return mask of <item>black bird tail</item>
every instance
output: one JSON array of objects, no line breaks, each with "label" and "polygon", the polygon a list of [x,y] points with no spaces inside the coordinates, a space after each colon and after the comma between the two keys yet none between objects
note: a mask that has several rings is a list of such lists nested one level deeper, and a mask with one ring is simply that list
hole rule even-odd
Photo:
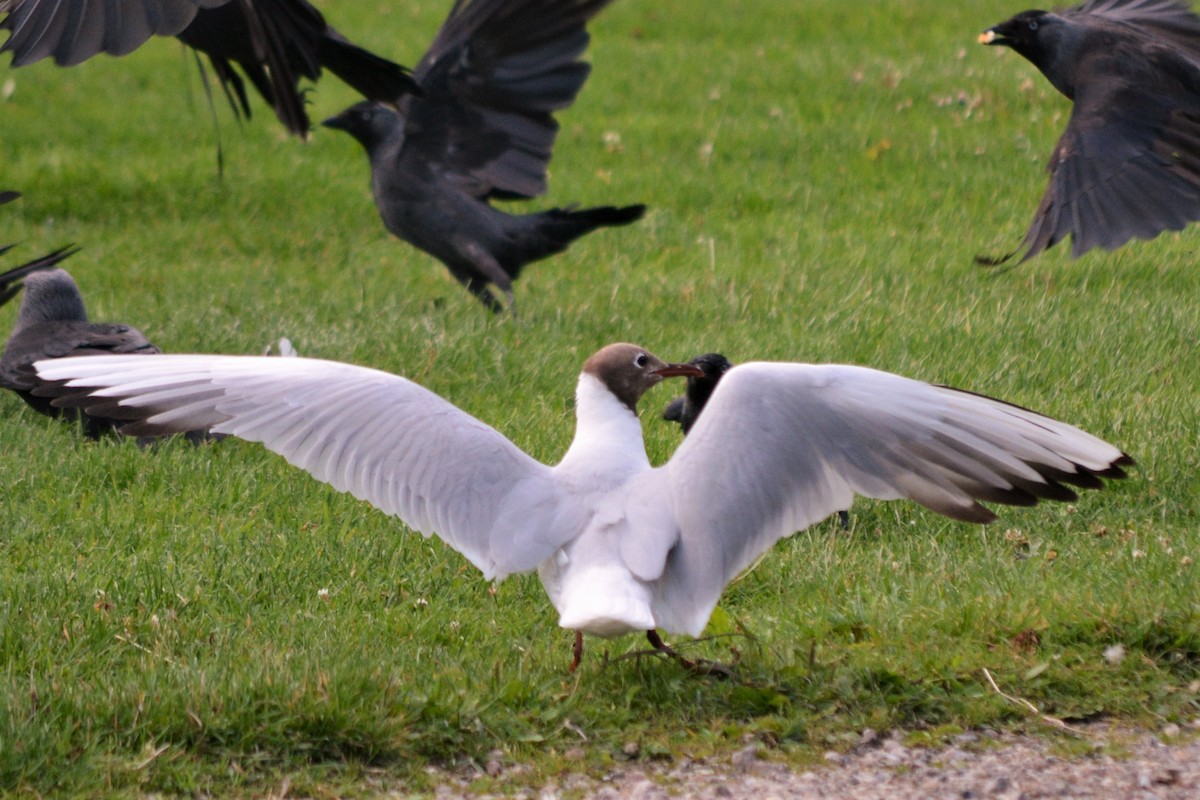
[{"label": "black bird tail", "polygon": [[[9,270],[0,275],[0,306],[4,305],[22,289],[21,279],[35,271],[54,268],[59,262],[79,251],[74,245],[68,245],[39,258]],[[12,248],[11,244],[0,249],[0,255]]]},{"label": "black bird tail", "polygon": [[604,206],[580,210],[574,210],[570,208],[553,209],[522,218],[532,223],[530,234],[517,243],[518,251],[512,254],[515,258],[499,259],[506,272],[515,280],[524,264],[564,251],[575,240],[600,227],[628,225],[642,218],[645,212],[645,206],[641,204],[622,207]]},{"label": "black bird tail", "polygon": [[318,42],[318,58],[321,64],[367,99],[393,103],[406,94],[422,94],[421,89],[405,67],[370,52],[350,42],[330,26]]}]

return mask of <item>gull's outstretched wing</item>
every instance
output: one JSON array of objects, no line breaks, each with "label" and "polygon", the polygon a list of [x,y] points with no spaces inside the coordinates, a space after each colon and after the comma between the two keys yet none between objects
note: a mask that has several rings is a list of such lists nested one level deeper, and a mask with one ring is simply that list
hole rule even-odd
[{"label": "gull's outstretched wing", "polygon": [[1101,477],[1120,478],[1132,460],[1117,448],[1077,428],[1002,401],[855,366],[752,363],[728,371],[691,432],[668,463],[650,473],[631,490],[630,517],[643,533],[621,551],[628,566],[644,580],[656,580],[656,622],[669,630],[699,635],[726,584],[775,542],[851,505],[854,494],[881,499],[909,498],[949,517],[972,522],[990,522],[995,515],[977,501],[1031,506],[1040,499],[1073,500],[1077,496],[1069,485],[1098,489]]},{"label": "gull's outstretched wing", "polygon": [[93,357],[39,362],[35,365],[41,379],[57,384],[38,392],[59,394],[58,404],[83,407],[89,414],[135,421],[122,432],[139,435],[206,429],[261,443],[320,480],[368,502],[426,535],[436,534],[490,577],[531,570],[573,535],[569,506],[562,503],[548,468],[523,452],[500,433],[415,383],[381,371],[316,359],[193,355],[163,355],[151,357]]}]

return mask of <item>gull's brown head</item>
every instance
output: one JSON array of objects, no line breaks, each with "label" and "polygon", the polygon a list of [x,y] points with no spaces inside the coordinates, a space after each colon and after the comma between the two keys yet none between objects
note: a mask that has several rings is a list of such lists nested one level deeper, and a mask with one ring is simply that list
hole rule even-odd
[{"label": "gull's brown head", "polygon": [[664,361],[638,345],[623,343],[617,343],[606,346],[588,358],[583,367],[583,372],[596,378],[624,404],[636,413],[636,404],[645,392],[667,377],[703,376],[703,372],[697,367],[689,364],[671,363]]}]

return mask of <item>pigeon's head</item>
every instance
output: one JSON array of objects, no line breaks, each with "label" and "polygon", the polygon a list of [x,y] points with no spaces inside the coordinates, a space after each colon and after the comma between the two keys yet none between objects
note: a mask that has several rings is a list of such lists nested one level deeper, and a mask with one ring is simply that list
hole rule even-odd
[{"label": "pigeon's head", "polygon": [[1035,54],[1045,48],[1045,41],[1048,31],[1052,31],[1063,19],[1057,15],[1041,10],[1029,10],[1016,15],[1010,19],[986,30],[977,36],[980,44],[996,46],[1007,46],[1036,63]]},{"label": "pigeon's head", "polygon": [[372,101],[363,101],[353,105],[336,115],[322,121],[321,125],[327,127],[347,132],[368,149],[374,144],[384,141],[400,128],[401,115],[397,108],[387,103]]},{"label": "pigeon's head", "polygon": [[698,377],[704,374],[701,368],[688,364],[667,363],[641,347],[633,344],[619,343],[606,346],[588,358],[583,367],[583,372],[594,377],[625,405],[636,414],[636,404],[644,393],[667,377]]},{"label": "pigeon's head", "polygon": [[85,306],[77,285],[69,273],[59,268],[38,270],[24,277],[23,282],[25,292],[18,315],[16,331],[37,323],[57,321],[87,321]]}]

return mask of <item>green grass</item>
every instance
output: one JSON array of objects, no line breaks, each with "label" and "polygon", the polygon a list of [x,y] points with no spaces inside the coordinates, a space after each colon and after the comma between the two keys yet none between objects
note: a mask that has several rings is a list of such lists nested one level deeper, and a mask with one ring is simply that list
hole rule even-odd
[{"label": "green grass", "polygon": [[[1139,461],[1130,478],[1073,504],[1009,510],[990,528],[952,523],[906,503],[856,502],[849,534],[827,521],[784,542],[724,596],[712,630],[736,635],[686,647],[688,653],[739,660],[746,685],[696,678],[656,659],[614,660],[643,644],[637,637],[590,642],[581,670],[569,676],[570,643],[533,575],[490,586],[460,556],[244,442],[137,449],[130,441],[81,442],[74,431],[0,397],[0,792],[47,794],[261,794],[289,780],[292,795],[326,796],[429,787],[428,764],[471,770],[495,747],[530,770],[514,780],[480,778],[479,787],[503,791],[581,768],[601,775],[636,741],[644,758],[727,753],[754,735],[779,758],[799,762],[852,741],[864,726],[927,734],[984,725],[1037,728],[1037,722],[990,690],[984,676],[1062,719],[1112,718],[1145,725],[1200,716],[1200,443],[1200,273],[1195,229],[1072,261],[1063,246],[998,277],[973,266],[976,253],[1003,253],[1019,242],[1045,184],[1043,165],[1070,108],[1019,56],[975,46],[974,34],[1020,9],[1021,4],[743,0],[620,0],[592,26],[594,75],[562,121],[547,204],[647,202],[652,210],[638,226],[590,235],[561,257],[531,267],[516,285],[520,318],[491,319],[433,260],[386,236],[370,201],[366,159],[350,138],[320,129],[306,145],[285,138],[262,104],[241,129],[219,108],[227,175],[215,179],[214,131],[191,65],[172,40],[74,68],[0,69],[4,185],[26,195],[0,211],[0,239],[29,257],[72,240],[85,248],[69,262],[95,318],[131,322],[167,351],[257,352],[283,334],[304,354],[361,363],[408,375],[476,414],[543,461],[557,461],[570,439],[572,386],[582,359],[607,341],[634,340],[673,360],[716,349],[734,358],[856,362],[999,396],[1067,420],[1120,444]],[[449,3],[323,3],[345,34],[406,63],[415,63]],[[677,386],[654,391],[642,404],[652,459],[666,460],[679,435],[655,417]],[[331,77],[312,94],[314,119],[339,111],[353,97]],[[1128,650],[1118,665],[1101,657],[1112,643]]]}]

